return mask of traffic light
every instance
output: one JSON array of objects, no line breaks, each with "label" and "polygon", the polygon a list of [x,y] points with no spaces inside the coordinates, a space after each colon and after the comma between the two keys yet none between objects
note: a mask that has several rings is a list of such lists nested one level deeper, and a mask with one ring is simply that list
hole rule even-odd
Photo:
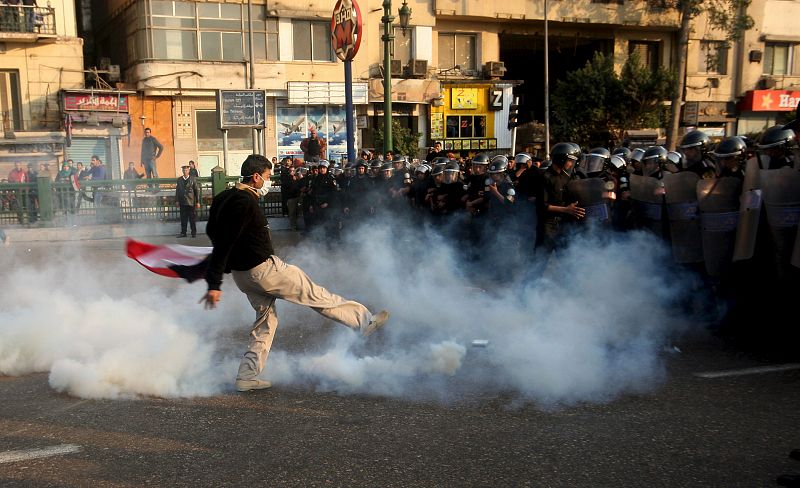
[{"label": "traffic light", "polygon": [[510,130],[520,125],[519,118],[519,105],[515,103],[509,106],[509,110],[508,129]]}]

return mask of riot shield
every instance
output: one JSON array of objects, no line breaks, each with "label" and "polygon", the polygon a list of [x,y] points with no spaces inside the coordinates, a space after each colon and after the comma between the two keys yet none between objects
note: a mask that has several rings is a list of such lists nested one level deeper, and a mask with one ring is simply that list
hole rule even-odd
[{"label": "riot shield", "polygon": [[767,218],[781,270],[785,271],[792,259],[800,216],[800,173],[789,166],[774,170],[762,170],[760,174],[760,181]]},{"label": "riot shield", "polygon": [[751,158],[746,163],[745,173],[739,207],[739,220],[737,225],[733,261],[738,261],[752,258],[755,250],[755,245],[760,218],[760,214],[762,202],[761,190],[759,186],[759,175],[761,171],[758,158]]},{"label": "riot shield", "polygon": [[606,181],[599,178],[587,178],[589,179],[572,180],[568,183],[567,188],[568,193],[576,198],[579,206],[585,209],[585,217],[583,220],[589,223],[610,223],[610,208],[609,201],[607,197],[609,190],[606,189]]},{"label": "riot shield", "polygon": [[697,186],[700,177],[692,172],[687,171],[678,173],[666,173],[663,178],[666,205],[670,226],[670,235],[674,261],[678,263],[698,263],[703,261],[703,245],[701,227],[698,213]]},{"label": "riot shield", "polygon": [[632,203],[632,211],[638,227],[648,229],[657,235],[663,238],[665,237],[662,222],[664,194],[663,182],[657,178],[630,174],[630,199]]},{"label": "riot shield", "polygon": [[705,267],[710,276],[719,277],[727,270],[732,261],[736,235],[736,230],[739,217],[739,199],[743,182],[738,178],[724,177],[716,179],[702,179],[698,181],[696,190],[701,223],[703,252]]}]

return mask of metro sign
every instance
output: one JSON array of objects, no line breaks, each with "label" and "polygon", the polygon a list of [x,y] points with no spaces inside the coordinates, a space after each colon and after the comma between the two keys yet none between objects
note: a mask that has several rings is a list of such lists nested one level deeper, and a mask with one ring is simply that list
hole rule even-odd
[{"label": "metro sign", "polygon": [[343,61],[349,61],[353,59],[357,53],[361,43],[362,23],[362,17],[361,12],[356,0],[338,0],[334,9],[331,21],[331,33],[332,45],[338,58]]}]

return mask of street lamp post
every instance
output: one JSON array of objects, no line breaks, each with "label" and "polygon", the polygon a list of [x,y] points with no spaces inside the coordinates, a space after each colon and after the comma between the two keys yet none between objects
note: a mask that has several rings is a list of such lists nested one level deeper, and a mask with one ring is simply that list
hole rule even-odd
[{"label": "street lamp post", "polygon": [[[393,150],[392,117],[392,92],[391,63],[393,55],[393,42],[394,38],[393,25],[395,18],[392,14],[392,7],[391,0],[383,0],[382,6],[385,13],[381,19],[384,27],[384,33],[381,39],[384,43],[384,154],[388,151]],[[405,33],[410,21],[411,11],[405,0],[399,12],[401,27]]]},{"label": "street lamp post", "polygon": [[384,154],[393,148],[392,133],[392,102],[391,89],[392,85],[391,74],[392,44],[394,39],[393,24],[395,17],[391,15],[391,0],[383,0],[383,4],[384,14],[382,20],[384,27],[384,33],[382,37],[384,44],[384,146],[383,150]]}]

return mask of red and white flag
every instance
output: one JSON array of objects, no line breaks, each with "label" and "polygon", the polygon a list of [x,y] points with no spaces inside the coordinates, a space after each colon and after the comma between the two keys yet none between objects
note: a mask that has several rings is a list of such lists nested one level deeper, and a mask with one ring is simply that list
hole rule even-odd
[{"label": "red and white flag", "polygon": [[190,246],[175,244],[155,245],[139,241],[128,239],[126,243],[127,256],[133,259],[149,270],[160,275],[177,278],[182,278],[190,282],[204,278],[212,247]]}]

